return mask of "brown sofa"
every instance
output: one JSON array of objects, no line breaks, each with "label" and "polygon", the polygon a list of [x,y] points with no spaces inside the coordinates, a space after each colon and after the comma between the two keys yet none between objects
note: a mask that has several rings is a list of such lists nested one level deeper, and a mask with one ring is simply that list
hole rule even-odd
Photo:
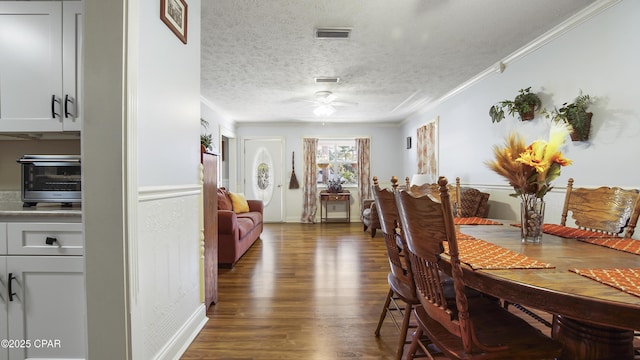
[{"label": "brown sofa", "polygon": [[364,228],[364,232],[368,230],[371,232],[371,237],[374,237],[377,229],[381,229],[381,226],[377,212],[377,207],[373,199],[365,199],[363,202],[363,210],[361,215]]},{"label": "brown sofa", "polygon": [[259,200],[247,200],[249,207],[249,212],[237,213],[233,211],[231,198],[226,190],[221,188],[217,191],[218,201],[218,260],[219,266],[232,268],[247,250],[258,240],[263,229],[263,202]]}]

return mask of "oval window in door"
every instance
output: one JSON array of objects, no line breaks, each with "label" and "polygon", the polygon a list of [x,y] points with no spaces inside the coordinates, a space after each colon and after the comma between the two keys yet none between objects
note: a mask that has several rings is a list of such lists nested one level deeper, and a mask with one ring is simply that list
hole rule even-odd
[{"label": "oval window in door", "polygon": [[252,185],[254,193],[258,199],[262,200],[265,206],[270,202],[273,194],[273,187],[274,173],[272,156],[265,147],[260,147],[256,152],[254,157],[253,164]]}]

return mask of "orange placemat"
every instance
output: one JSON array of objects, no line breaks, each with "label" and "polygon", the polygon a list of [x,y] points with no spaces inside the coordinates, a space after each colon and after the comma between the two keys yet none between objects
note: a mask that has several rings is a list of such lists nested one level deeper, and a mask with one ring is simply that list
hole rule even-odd
[{"label": "orange placemat", "polygon": [[578,238],[578,240],[618,250],[635,254],[640,255],[640,240],[632,239],[628,238],[608,237],[610,238]]},{"label": "orange placemat", "polygon": [[[475,270],[480,269],[487,269],[491,270],[504,269],[536,269],[555,268],[552,265],[535,260],[521,254],[498,246],[480,239],[474,238],[466,234],[464,239],[458,238],[459,257],[460,261],[470,266]],[[444,242],[445,253],[449,254],[448,242]]]},{"label": "orange placemat", "polygon": [[[587,230],[576,228],[568,227],[556,224],[543,224],[543,232],[548,234],[555,235],[560,237],[576,239],[589,238],[617,238],[616,236],[595,231]],[[510,225],[517,227],[521,227],[521,224],[515,223]]]},{"label": "orange placemat", "polygon": [[459,225],[501,225],[501,223],[493,220],[485,219],[487,218],[475,217],[458,217],[454,218],[454,224]]},{"label": "orange placemat", "polygon": [[599,282],[613,287],[633,295],[640,297],[640,269],[636,268],[624,268],[622,269],[569,269],[571,271]]},{"label": "orange placemat", "polygon": [[575,239],[584,238],[609,238],[616,237],[609,234],[605,234],[600,232],[569,227],[564,226],[555,224],[543,224],[543,232],[546,233],[566,238],[571,238]]}]

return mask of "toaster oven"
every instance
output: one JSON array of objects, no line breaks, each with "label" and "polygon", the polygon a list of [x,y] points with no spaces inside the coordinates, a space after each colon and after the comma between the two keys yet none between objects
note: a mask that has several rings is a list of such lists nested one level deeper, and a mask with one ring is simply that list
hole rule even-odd
[{"label": "toaster oven", "polygon": [[21,197],[24,207],[34,206],[38,203],[44,202],[53,203],[60,203],[64,206],[70,206],[74,203],[80,203],[82,198],[81,193],[81,164],[79,155],[24,155],[16,161],[21,164],[21,177],[22,181],[21,190]]}]

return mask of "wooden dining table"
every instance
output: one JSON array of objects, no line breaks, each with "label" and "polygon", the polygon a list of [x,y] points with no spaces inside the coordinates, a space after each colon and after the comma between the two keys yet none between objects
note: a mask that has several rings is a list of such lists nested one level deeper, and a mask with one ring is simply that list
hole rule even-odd
[{"label": "wooden dining table", "polygon": [[[633,342],[635,330],[640,330],[640,297],[631,294],[570,271],[572,269],[617,268],[640,268],[640,255],[621,251],[572,239],[544,234],[540,243],[521,243],[520,228],[511,225],[510,221],[502,221],[502,225],[457,225],[458,231],[550,265],[550,268],[523,269],[475,269],[463,263],[463,274],[466,285],[509,302],[554,314],[551,336],[564,344],[562,359],[634,359]],[[447,269],[448,256],[442,255]]]}]

